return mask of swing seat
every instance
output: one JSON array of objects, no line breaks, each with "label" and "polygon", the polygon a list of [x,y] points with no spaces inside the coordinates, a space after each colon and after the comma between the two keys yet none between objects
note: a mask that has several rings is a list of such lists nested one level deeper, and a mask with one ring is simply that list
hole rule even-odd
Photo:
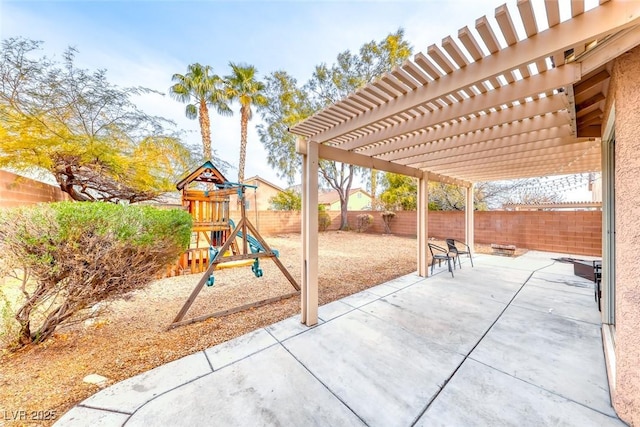
[{"label": "swing seat", "polygon": [[[245,259],[243,260],[238,260],[222,262],[218,263],[217,269],[225,269],[230,268],[245,267],[253,264],[255,260],[251,259]],[[210,250],[211,259],[215,258],[217,251],[214,253]],[[227,251],[224,256],[230,256],[233,254],[229,251]]]},{"label": "swing seat", "polygon": [[217,269],[224,269],[229,268],[244,267],[252,265],[253,261],[252,259],[248,259],[246,260],[239,260],[223,262],[219,263]]}]

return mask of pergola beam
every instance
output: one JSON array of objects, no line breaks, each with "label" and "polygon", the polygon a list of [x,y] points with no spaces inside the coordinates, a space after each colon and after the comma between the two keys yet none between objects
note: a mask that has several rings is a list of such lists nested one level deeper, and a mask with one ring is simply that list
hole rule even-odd
[{"label": "pergola beam", "polygon": [[527,144],[522,147],[507,147],[488,151],[481,159],[476,155],[472,154],[459,156],[447,159],[446,158],[433,161],[417,162],[411,162],[410,165],[414,165],[435,170],[439,167],[444,166],[449,170],[454,169],[461,165],[464,167],[479,165],[485,165],[490,166],[497,162],[507,161],[518,162],[519,160],[534,161],[539,157],[543,157],[553,155],[566,155],[570,156],[590,148],[589,146],[585,147],[583,141],[567,138],[566,139],[552,140],[547,144],[536,142]]},{"label": "pergola beam", "polygon": [[307,152],[308,144],[317,144],[318,148],[318,158],[336,161],[379,171],[400,174],[420,179],[423,178],[425,173],[429,173],[429,180],[448,183],[463,187],[467,187],[472,184],[466,181],[447,176],[443,174],[433,173],[419,169],[362,155],[326,145],[313,142],[308,143],[303,139],[299,139],[296,143],[296,152],[304,156]]},{"label": "pergola beam", "polygon": [[315,134],[313,139],[322,142],[331,140],[339,136],[347,134],[368,124],[388,118],[427,102],[437,102],[437,100],[466,87],[480,84],[485,81],[502,74],[506,70],[520,69],[531,63],[544,58],[555,52],[565,49],[569,45],[577,45],[584,44],[608,34],[625,29],[636,24],[640,14],[640,2],[610,1],[574,18],[496,52],[453,73],[442,76],[436,82],[427,84],[385,103],[383,108],[377,107],[363,113],[357,118]]},{"label": "pergola beam", "polygon": [[[414,134],[404,136],[397,140],[386,141],[378,145],[359,150],[359,154],[376,155],[387,160],[392,160],[396,158],[395,154],[404,149],[429,142],[438,141],[456,137],[480,141],[478,134],[487,134],[486,139],[495,139],[509,135],[541,129],[540,126],[557,127],[569,123],[569,114],[545,114],[551,111],[559,111],[567,108],[568,102],[565,93],[559,93],[549,97],[540,98],[530,102],[461,122],[454,124],[444,124],[436,128],[429,128],[421,130]],[[533,129],[529,128],[535,120],[537,128]],[[546,124],[542,122],[551,122]]]},{"label": "pergola beam", "polygon": [[[551,70],[487,92],[464,101],[405,122],[396,126],[388,127],[381,131],[373,133],[365,137],[355,138],[350,142],[341,144],[341,148],[349,150],[365,146],[372,143],[395,137],[462,117],[474,114],[528,97],[536,97],[541,94],[558,88],[562,88],[578,80],[580,75],[580,67],[575,65]],[[554,102],[558,102],[554,95]]]},{"label": "pergola beam", "polygon": [[[514,161],[508,160],[475,167],[474,168],[459,166],[456,168],[446,168],[436,169],[444,173],[459,176],[464,176],[468,179],[474,182],[483,181],[489,181],[497,179],[509,179],[513,177],[512,172],[516,174],[521,173],[521,176],[535,176],[528,173],[534,169],[539,172],[537,176],[548,175],[555,175],[575,172],[576,173],[587,171],[600,170],[599,154],[595,153],[583,153],[577,152],[570,156],[563,156],[550,159],[545,157],[531,158],[524,161]],[[573,172],[566,172],[570,166],[579,166],[581,166],[570,170]],[[500,173],[504,173],[504,178],[501,177]]]},{"label": "pergola beam", "polygon": [[565,146],[576,143],[584,142],[584,139],[577,139],[570,136],[570,128],[566,125],[563,137],[555,131],[545,130],[528,134],[523,134],[516,137],[509,137],[456,148],[432,152],[395,161],[398,163],[407,165],[422,162],[427,162],[434,165],[454,161],[463,161],[469,159],[477,159],[479,154],[484,158],[491,158],[497,153],[517,153],[521,151],[526,151],[528,147],[534,146],[540,148],[544,148]]},{"label": "pergola beam", "polygon": [[519,165],[513,168],[502,168],[491,171],[484,171],[466,176],[467,179],[478,182],[517,179],[556,175],[590,172],[597,172],[601,170],[600,160],[590,156],[588,159],[584,159],[579,162],[559,164],[538,164],[532,167],[523,167]]},{"label": "pergola beam", "polygon": [[461,147],[465,147],[482,143],[511,138],[519,138],[523,135],[539,135],[540,139],[547,139],[555,137],[562,137],[570,134],[568,114],[550,114],[520,121],[501,125],[447,138],[416,144],[407,148],[394,151],[378,156],[382,160],[395,161],[423,154],[429,154]]}]

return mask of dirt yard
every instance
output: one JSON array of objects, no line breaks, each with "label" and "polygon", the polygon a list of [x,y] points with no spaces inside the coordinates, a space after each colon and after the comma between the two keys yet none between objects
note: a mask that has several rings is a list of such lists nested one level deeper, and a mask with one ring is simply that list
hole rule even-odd
[{"label": "dirt yard", "polygon": [[[59,329],[52,339],[41,345],[28,347],[14,353],[4,351],[0,357],[0,424],[21,425],[6,420],[17,411],[55,411],[56,419],[76,404],[99,390],[98,386],[82,382],[88,374],[98,374],[108,378],[109,385],[179,358],[210,347],[299,313],[300,299],[295,297],[227,316],[167,330],[201,276],[189,275],[157,280],[145,289],[111,302],[100,310],[94,318]],[[416,238],[341,232],[326,232],[319,235],[319,304],[324,304],[416,270]],[[271,260],[262,261],[264,277],[257,279],[248,267],[216,271],[214,287],[204,287],[185,318],[191,318],[295,291]],[[300,277],[301,240],[299,235],[284,235],[267,238],[269,245],[280,252],[280,259],[296,280]]]},{"label": "dirt yard", "polygon": [[[55,411],[57,418],[77,403],[98,391],[98,386],[82,382],[88,374],[98,374],[108,378],[112,384],[168,362],[207,348],[299,313],[299,296],[239,313],[167,330],[201,276],[189,275],[157,280],[145,289],[111,302],[93,319],[59,329],[51,340],[41,345],[28,347],[14,353],[4,352],[0,358],[0,424],[20,425],[6,420],[16,411]],[[416,239],[402,237],[339,232],[320,233],[319,248],[319,293],[320,305],[416,270]],[[272,261],[267,259],[261,262],[265,275],[257,280],[249,267],[222,270],[215,273],[215,285],[203,289],[187,314],[187,318],[227,309],[295,291]],[[296,280],[300,277],[301,242],[299,234],[266,238],[269,245],[280,252],[280,259]]]}]

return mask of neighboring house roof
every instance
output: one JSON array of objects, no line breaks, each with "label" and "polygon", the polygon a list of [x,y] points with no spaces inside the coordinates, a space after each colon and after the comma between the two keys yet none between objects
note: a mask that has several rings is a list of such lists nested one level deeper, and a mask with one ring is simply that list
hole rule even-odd
[{"label": "neighboring house roof", "polygon": [[[335,190],[324,193],[319,194],[318,199],[318,204],[332,204],[340,201],[339,193]],[[354,188],[356,189],[351,189],[349,193],[349,197],[356,193],[361,192],[370,198],[371,196],[365,191],[360,188]]]},{"label": "neighboring house roof", "polygon": [[251,178],[247,178],[243,181],[246,183],[253,181],[259,181],[279,191],[285,191],[282,188],[261,177],[256,175],[257,176],[249,177]]}]

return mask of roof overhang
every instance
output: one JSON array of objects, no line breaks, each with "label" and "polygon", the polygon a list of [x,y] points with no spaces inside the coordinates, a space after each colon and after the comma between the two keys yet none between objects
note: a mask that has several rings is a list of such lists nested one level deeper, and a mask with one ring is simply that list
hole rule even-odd
[{"label": "roof overhang", "polygon": [[[517,1],[517,14],[511,14],[505,4],[495,10],[496,27],[485,17],[477,19],[474,33],[467,27],[460,29],[456,39],[445,37],[440,46],[434,44],[379,79],[291,128],[290,131],[308,141],[320,143],[319,157],[419,177],[429,174],[429,179],[466,185],[475,182],[600,171],[600,142],[612,60],[640,43],[640,2],[620,0],[601,1],[597,7],[585,12],[583,1],[571,1],[572,17],[560,23],[559,2],[544,2],[546,21],[542,26],[536,21],[531,0]],[[526,36],[519,41],[513,19],[521,20]],[[496,35],[499,31],[507,44],[501,47]],[[299,143],[299,152],[304,152],[305,144]],[[538,27],[549,28],[539,32]]]}]

